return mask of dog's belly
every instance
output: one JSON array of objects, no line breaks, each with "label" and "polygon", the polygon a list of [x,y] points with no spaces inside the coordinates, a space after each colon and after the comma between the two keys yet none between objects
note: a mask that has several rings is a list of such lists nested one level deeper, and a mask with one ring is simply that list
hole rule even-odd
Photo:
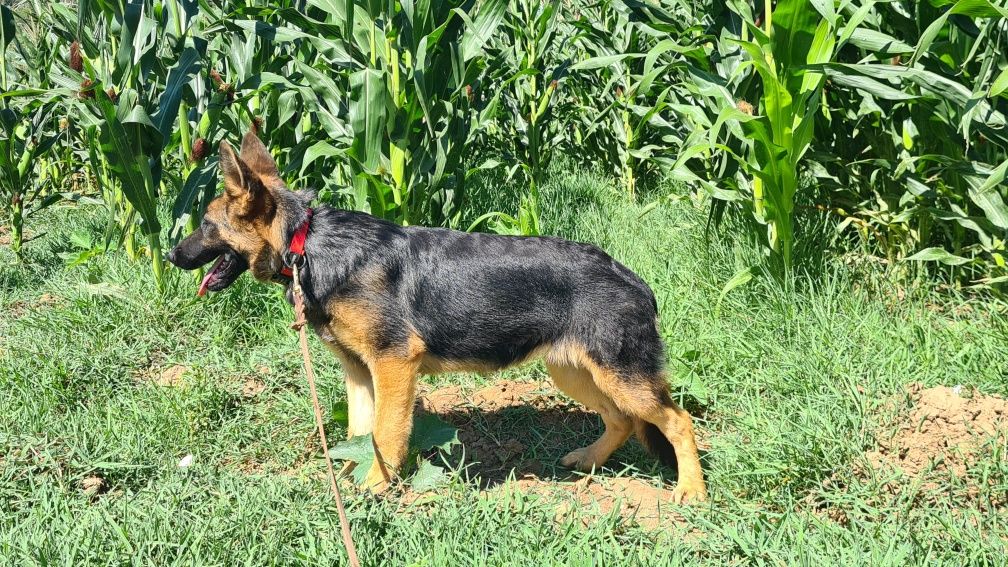
[{"label": "dog's belly", "polygon": [[505,360],[500,357],[493,359],[465,358],[446,358],[427,352],[422,356],[420,370],[421,374],[433,375],[451,372],[471,372],[486,375],[513,366],[522,364],[546,356],[552,349],[552,345],[544,344],[533,349],[524,355],[510,360]]}]

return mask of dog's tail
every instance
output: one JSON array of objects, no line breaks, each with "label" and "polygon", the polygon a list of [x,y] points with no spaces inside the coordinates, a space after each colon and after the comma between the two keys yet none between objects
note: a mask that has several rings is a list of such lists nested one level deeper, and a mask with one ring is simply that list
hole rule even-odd
[{"label": "dog's tail", "polygon": [[634,422],[635,433],[638,439],[648,452],[655,456],[662,464],[672,467],[677,466],[677,460],[673,445],[669,441],[657,426],[651,423],[635,417]]}]

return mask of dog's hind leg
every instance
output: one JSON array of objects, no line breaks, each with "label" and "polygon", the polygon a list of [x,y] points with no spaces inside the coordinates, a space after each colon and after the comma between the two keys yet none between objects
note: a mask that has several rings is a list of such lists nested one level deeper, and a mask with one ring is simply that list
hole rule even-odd
[{"label": "dog's hind leg", "polygon": [[643,427],[654,426],[673,446],[677,460],[678,480],[672,496],[676,503],[687,501],[702,501],[706,499],[706,488],[699,460],[691,416],[674,402],[667,398],[658,405],[653,406],[642,418],[648,423]]},{"label": "dog's hind leg", "polygon": [[688,501],[703,501],[706,497],[706,490],[697,450],[691,416],[670,399],[667,383],[661,375],[631,375],[625,376],[591,363],[592,377],[599,390],[610,398],[619,409],[632,417],[642,442],[666,462],[671,460],[673,449],[678,469],[678,481],[671,498],[677,503]]},{"label": "dog's hind leg", "polygon": [[593,468],[599,468],[606,462],[613,452],[623,445],[633,432],[633,422],[631,418],[619,410],[610,398],[597,388],[589,371],[579,367],[570,365],[556,365],[547,363],[547,368],[555,384],[569,396],[590,409],[599,413],[605,425],[605,430],[602,436],[592,444],[572,451],[562,458],[560,462],[563,466],[591,473]]},{"label": "dog's hind leg", "polygon": [[374,379],[375,397],[374,441],[376,452],[375,459],[363,484],[373,492],[380,492],[386,489],[398,472],[406,457],[411,430],[416,391],[417,373],[419,369],[419,359],[386,358],[368,364]]}]

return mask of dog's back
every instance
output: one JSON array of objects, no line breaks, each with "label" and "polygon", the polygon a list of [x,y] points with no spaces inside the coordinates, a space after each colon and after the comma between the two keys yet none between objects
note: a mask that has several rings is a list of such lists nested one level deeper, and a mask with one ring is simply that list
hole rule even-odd
[{"label": "dog's back", "polygon": [[[425,343],[430,354],[446,360],[471,362],[482,368],[498,368],[522,361],[553,347],[579,347],[598,356],[600,361],[638,372],[659,372],[663,356],[655,325],[655,301],[652,292],[634,274],[594,246],[548,237],[515,237],[465,233],[440,229],[408,228],[408,251],[401,257],[403,278],[398,305],[405,307],[408,319]],[[632,349],[623,348],[628,339],[635,343]]]}]

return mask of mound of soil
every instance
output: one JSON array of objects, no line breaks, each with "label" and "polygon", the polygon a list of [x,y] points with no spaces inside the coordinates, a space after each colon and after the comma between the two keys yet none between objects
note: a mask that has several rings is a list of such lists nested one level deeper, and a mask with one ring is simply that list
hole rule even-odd
[{"label": "mound of soil", "polygon": [[[421,394],[420,410],[434,413],[457,428],[461,446],[457,446],[450,459],[465,464],[466,474],[483,488],[494,492],[517,490],[556,502],[558,518],[577,511],[580,518],[592,518],[618,511],[623,516],[647,528],[654,528],[666,521],[681,518],[672,514],[671,490],[637,478],[612,476],[609,472],[584,476],[561,467],[557,461],[568,452],[592,442],[604,431],[601,419],[578,404],[562,396],[551,383],[502,380],[480,389],[468,391],[458,386],[450,386]],[[608,465],[617,467],[635,449],[629,445],[614,456]]]},{"label": "mound of soil", "polygon": [[[942,386],[924,388],[919,384],[913,384],[907,389],[911,407],[900,415],[897,425],[890,435],[879,435],[877,449],[866,454],[867,463],[876,472],[900,471],[907,477],[927,477],[943,473],[967,479],[971,470],[981,458],[990,457],[992,437],[1008,434],[1008,401],[996,396],[987,396],[975,391],[966,392],[961,389]],[[938,486],[933,482],[926,482],[922,485],[925,490]]]},{"label": "mound of soil", "polygon": [[663,486],[659,487],[642,479],[630,477],[614,477],[586,476],[575,482],[556,482],[533,478],[525,478],[503,486],[497,490],[515,489],[550,499],[557,503],[556,519],[561,520],[571,517],[580,518],[585,525],[596,519],[617,513],[623,518],[634,522],[647,529],[653,529],[684,521],[683,516],[677,512],[671,500],[672,491]]}]

